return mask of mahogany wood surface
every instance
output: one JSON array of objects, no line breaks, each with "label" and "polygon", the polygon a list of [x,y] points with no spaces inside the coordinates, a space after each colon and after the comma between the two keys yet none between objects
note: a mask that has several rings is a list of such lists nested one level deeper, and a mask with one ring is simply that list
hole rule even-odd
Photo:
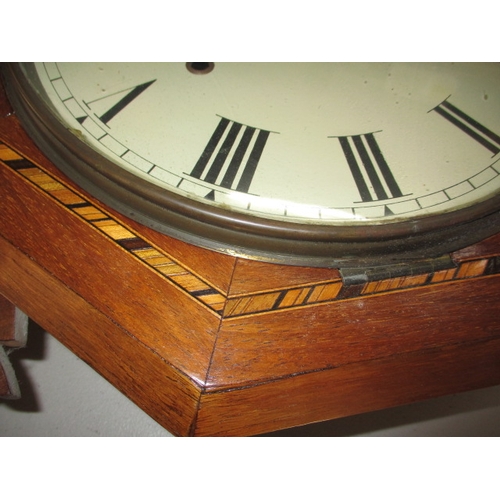
[{"label": "mahogany wood surface", "polygon": [[[254,316],[225,320],[220,330],[208,380],[208,388],[245,386],[250,378],[258,381],[338,367],[352,363],[357,363],[462,342],[487,339],[498,333],[499,313],[500,275],[493,275],[475,280],[441,284],[436,286],[412,289],[298,309]],[[481,294],[481,305],[477,305],[477,294]]]},{"label": "mahogany wood surface", "polygon": [[[77,293],[85,297],[89,303],[99,308],[113,320],[122,325],[142,342],[152,347],[161,355],[167,355],[198,380],[203,380],[219,319],[202,308],[188,308],[186,302],[190,300],[154,271],[110,241],[105,239],[85,222],[74,217],[69,218],[54,205],[47,202],[43,195],[18,178],[10,179],[5,177],[3,171],[0,175],[0,183],[11,193],[9,203],[4,204],[0,226],[4,237],[34,259]],[[53,252],[51,246],[55,242],[63,251]],[[190,354],[194,349],[206,355],[194,357]],[[165,318],[175,317],[176,321],[169,322],[167,327]],[[17,227],[23,227],[24,231],[20,232]]]},{"label": "mahogany wood surface", "polygon": [[267,290],[289,289],[294,286],[304,285],[310,283],[317,283],[323,281],[327,282],[341,279],[338,269],[327,269],[303,267],[287,266],[258,262],[243,259],[239,259],[236,263],[231,283],[230,296],[235,298],[239,295],[251,293],[258,293]]},{"label": "mahogany wood surface", "polygon": [[284,266],[241,259],[192,246],[151,230],[105,207],[61,174],[28,138],[0,90],[0,293],[82,358],[174,435],[251,435],[415,401],[431,397],[500,383],[500,317],[497,302],[500,286],[500,235],[453,254],[449,269],[352,285],[344,283],[339,270]]},{"label": "mahogany wood surface", "polygon": [[50,332],[96,370],[174,434],[188,435],[195,416],[199,397],[199,389],[185,376],[150,348],[91,305],[84,299],[5,240],[0,237],[0,254],[1,262],[0,285],[10,300],[15,303],[46,330]]},{"label": "mahogany wood surface", "polygon": [[450,345],[440,348],[423,350],[361,363],[351,363],[332,370],[324,370],[294,377],[287,377],[273,383],[257,385],[247,389],[203,394],[195,433],[201,435],[227,435],[258,434],[318,421],[322,421],[409,403],[456,392],[458,387],[463,391],[500,383],[500,340],[496,338],[485,341]]}]

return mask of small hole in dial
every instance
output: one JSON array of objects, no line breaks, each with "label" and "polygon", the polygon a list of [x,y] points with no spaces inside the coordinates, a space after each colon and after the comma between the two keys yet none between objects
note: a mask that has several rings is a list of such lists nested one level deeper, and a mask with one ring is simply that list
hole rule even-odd
[{"label": "small hole in dial", "polygon": [[186,63],[186,67],[191,73],[196,74],[206,74],[211,72],[214,68],[214,63],[210,62],[188,62],[190,63]]}]

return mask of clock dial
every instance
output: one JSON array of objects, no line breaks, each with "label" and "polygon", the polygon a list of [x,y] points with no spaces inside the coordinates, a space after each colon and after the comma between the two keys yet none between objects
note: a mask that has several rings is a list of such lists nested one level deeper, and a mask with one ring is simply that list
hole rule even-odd
[{"label": "clock dial", "polygon": [[[17,69],[18,80],[25,79],[23,99],[38,117],[34,135],[42,145],[49,143],[55,162],[95,195],[130,216],[173,235],[214,249],[272,260],[285,260],[297,254],[301,264],[308,256],[323,265],[329,257],[340,259],[372,249],[376,254],[405,250],[405,238],[427,245],[432,253],[441,251],[428,242],[450,237],[450,230],[496,213],[500,188],[500,91],[500,64],[407,63],[387,64],[268,63],[164,64],[38,63]],[[362,245],[354,249],[352,241]]]}]

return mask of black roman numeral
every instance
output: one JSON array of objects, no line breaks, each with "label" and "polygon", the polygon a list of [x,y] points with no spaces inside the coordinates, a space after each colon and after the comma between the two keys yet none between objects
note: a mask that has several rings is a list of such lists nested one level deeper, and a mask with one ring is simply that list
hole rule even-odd
[{"label": "black roman numeral", "polygon": [[219,123],[196,164],[190,174],[192,177],[226,188],[248,193],[253,178],[270,132],[243,125],[243,124],[231,121],[222,117]]},{"label": "black roman numeral", "polygon": [[[157,80],[155,80],[121,91],[90,101],[84,103],[90,108],[93,103],[100,102],[101,104],[113,102],[113,104],[104,113],[100,114],[99,119],[106,124],[141,94],[151,85]],[[119,95],[124,94],[117,102],[116,100],[117,96],[121,96]]]},{"label": "black roman numeral", "polygon": [[457,127],[490,151],[494,154],[500,153],[500,137],[496,134],[479,123],[462,111],[447,101],[446,100],[433,109],[435,111],[451,123]]},{"label": "black roman numeral", "polygon": [[384,200],[403,196],[402,192],[397,183],[378,145],[373,133],[359,135],[338,137],[337,136],[357,187],[362,201],[367,202],[378,200]]}]

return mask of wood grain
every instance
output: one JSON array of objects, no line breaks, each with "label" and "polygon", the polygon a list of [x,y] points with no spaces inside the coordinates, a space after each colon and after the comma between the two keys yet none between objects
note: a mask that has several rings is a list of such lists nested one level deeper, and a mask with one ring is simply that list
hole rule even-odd
[{"label": "wood grain", "polygon": [[500,234],[452,254],[451,269],[349,285],[343,282],[339,270],[284,266],[246,260],[201,249],[153,231],[105,207],[61,174],[28,137],[0,91],[0,157],[0,293],[28,314],[175,435],[239,435],[256,434],[500,383],[500,317],[497,306],[500,289]]},{"label": "wood grain", "polygon": [[500,383],[500,340],[496,338],[477,342],[459,343],[440,348],[434,348],[358,363],[349,364],[336,368],[290,377],[264,384],[220,393],[206,393],[202,397],[195,434],[223,436],[254,435],[291,427],[410,403],[439,396],[488,386]]},{"label": "wood grain", "polygon": [[163,357],[183,369],[196,380],[204,382],[212,350],[213,340],[219,324],[219,318],[197,303],[185,292],[121,247],[104,233],[91,226],[83,219],[73,215],[60,204],[56,203],[32,186],[29,181],[5,168],[0,169],[0,183],[2,187],[2,217],[0,221],[0,233],[9,241],[97,308]]},{"label": "wood grain", "polygon": [[[139,232],[149,241],[158,246],[168,248],[173,257],[182,262],[191,269],[195,269],[201,266],[207,279],[224,292],[228,291],[234,268],[237,258],[200,248],[193,252],[193,246],[180,241],[146,227],[123,216],[100,202],[89,194],[85,192],[85,197],[94,205],[111,214],[113,218],[126,223],[130,228]],[[58,170],[40,151],[26,133],[15,116],[8,116],[0,119],[0,137],[8,138],[9,146],[15,149],[23,151],[25,156],[50,173],[61,179],[75,191],[83,192],[78,186]],[[208,261],[211,265],[207,266]]]},{"label": "wood grain", "polygon": [[230,387],[247,385],[249,379],[261,381],[357,362],[459,342],[484,339],[500,333],[498,306],[498,297],[500,293],[500,276],[496,275],[472,280],[454,282],[349,300],[306,308],[225,320],[220,329],[208,379],[208,387]]},{"label": "wood grain", "polygon": [[478,257],[489,257],[498,256],[498,250],[500,247],[500,233],[475,244],[455,252],[451,255],[454,261],[459,262],[476,259]]},{"label": "wood grain", "polygon": [[331,281],[340,280],[340,275],[338,269],[327,269],[304,267],[286,266],[242,259],[238,259],[236,264],[229,294],[230,297],[251,293],[294,287],[311,283],[317,283],[321,281]]},{"label": "wood grain", "polygon": [[4,239],[0,237],[0,287],[10,301],[17,304],[42,327],[51,333],[131,399],[140,407],[172,433],[187,436],[195,419],[200,391],[196,384],[132,334],[105,315]]}]

